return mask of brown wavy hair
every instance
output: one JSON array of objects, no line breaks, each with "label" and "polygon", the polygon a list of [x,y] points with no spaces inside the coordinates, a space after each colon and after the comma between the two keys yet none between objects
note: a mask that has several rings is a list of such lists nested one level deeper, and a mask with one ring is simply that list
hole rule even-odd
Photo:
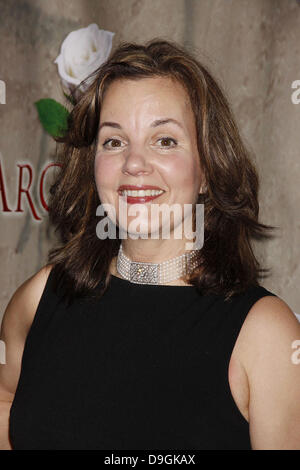
[{"label": "brown wavy hair", "polygon": [[101,107],[106,90],[113,81],[121,79],[137,80],[148,77],[166,77],[174,79],[181,83],[189,96],[195,119],[200,160],[206,183],[205,191],[196,202],[204,202],[204,244],[199,253],[198,268],[185,280],[197,288],[203,295],[210,294],[224,295],[226,300],[254,285],[259,285],[259,279],[266,277],[269,270],[261,268],[251,246],[251,239],[259,240],[271,237],[270,232],[275,228],[258,222],[259,209],[258,198],[259,181],[257,173],[241,137],[226,97],[211,73],[196,58],[194,53],[173,42],[157,38],[145,44],[121,43],[111,55],[88,79],[94,78],[92,83],[74,104],[69,116],[68,129],[64,136],[56,139],[61,150],[57,154],[61,169],[50,189],[49,208],[49,217],[60,237],[60,244],[48,252],[48,260],[53,266],[56,287],[61,280],[64,286],[64,294],[70,301],[78,296],[92,295],[100,298],[110,283],[110,267],[112,259],[118,253],[120,242],[117,229],[117,239],[100,240],[96,234],[96,225],[101,219],[96,214],[96,209],[100,202],[96,187],[94,173],[94,162],[101,111]]}]

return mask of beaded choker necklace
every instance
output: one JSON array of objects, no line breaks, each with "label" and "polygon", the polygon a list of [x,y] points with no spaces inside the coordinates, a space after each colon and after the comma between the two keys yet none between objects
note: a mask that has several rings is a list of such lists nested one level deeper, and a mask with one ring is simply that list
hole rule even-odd
[{"label": "beaded choker necklace", "polygon": [[160,263],[133,262],[124,254],[121,243],[119,250],[117,260],[117,271],[127,280],[133,283],[144,284],[151,284],[155,285],[168,283],[192,272],[197,266],[197,250],[193,250],[187,253]]}]

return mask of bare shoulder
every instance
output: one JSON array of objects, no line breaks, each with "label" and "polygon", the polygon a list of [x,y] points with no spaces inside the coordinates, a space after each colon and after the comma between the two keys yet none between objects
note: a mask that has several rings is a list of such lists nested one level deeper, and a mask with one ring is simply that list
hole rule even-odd
[{"label": "bare shoulder", "polygon": [[50,264],[45,266],[19,286],[12,296],[5,310],[2,321],[0,339],[5,343],[5,365],[1,365],[0,372],[0,391],[7,390],[14,393],[19,377],[22,356],[27,335],[35,315],[49,275],[53,265]]},{"label": "bare shoulder", "polygon": [[265,357],[269,353],[274,359],[277,354],[283,354],[283,350],[286,358],[292,354],[292,342],[300,338],[300,324],[293,312],[286,302],[277,296],[265,296],[255,302],[249,311],[247,316],[243,324],[234,349],[234,356],[247,372],[249,376],[252,370],[257,370],[260,358]]},{"label": "bare shoulder", "polygon": [[[290,350],[291,346],[290,340],[300,338],[300,324],[292,310],[284,300],[277,296],[265,296],[254,303],[247,316],[244,323],[239,336],[239,345],[244,348],[244,351],[249,353],[249,362],[255,351],[259,351],[262,347],[265,351],[267,347],[283,345]],[[251,350],[252,354],[250,355]]]},{"label": "bare shoulder", "polygon": [[23,328],[28,331],[32,322],[48,278],[48,277],[53,266],[49,264],[41,268],[40,270],[25,281],[16,289],[9,302],[4,313],[2,324],[2,330],[9,323],[17,323],[19,327]]},{"label": "bare shoulder", "polygon": [[282,322],[299,326],[299,322],[291,309],[285,301],[278,296],[264,296],[256,302],[254,304],[250,310],[247,317],[248,321],[254,320],[256,321],[261,320],[262,322],[272,320],[276,322]]},{"label": "bare shoulder", "polygon": [[256,302],[249,311],[241,330],[237,343],[236,356],[246,374],[249,392],[248,413],[252,447],[256,449],[300,449],[300,410],[299,395],[300,385],[299,360],[295,362],[295,344],[300,346],[300,324],[293,312],[286,302],[279,297],[271,296],[265,296]]}]

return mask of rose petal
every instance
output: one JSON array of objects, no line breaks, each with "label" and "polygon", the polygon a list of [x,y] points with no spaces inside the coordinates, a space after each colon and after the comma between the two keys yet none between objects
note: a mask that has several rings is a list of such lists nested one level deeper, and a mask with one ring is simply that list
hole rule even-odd
[{"label": "rose petal", "polygon": [[[71,32],[67,35],[61,46],[61,50],[59,55],[54,62],[58,65],[58,72],[61,78],[66,82],[75,85],[77,85],[97,69],[108,57],[111,51],[112,45],[112,40],[115,33],[104,30],[100,30],[97,24],[93,23],[88,26]],[[92,82],[92,78],[87,81]],[[86,86],[81,87],[86,89]]]}]

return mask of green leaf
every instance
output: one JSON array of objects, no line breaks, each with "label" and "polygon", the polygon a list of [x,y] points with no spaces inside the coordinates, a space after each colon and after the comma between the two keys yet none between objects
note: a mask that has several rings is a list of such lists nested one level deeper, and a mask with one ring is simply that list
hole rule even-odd
[{"label": "green leaf", "polygon": [[49,98],[45,98],[47,99],[42,99],[34,103],[37,109],[40,121],[44,129],[53,137],[60,137],[64,135],[68,127],[68,121],[69,111],[62,105],[53,99]]}]

